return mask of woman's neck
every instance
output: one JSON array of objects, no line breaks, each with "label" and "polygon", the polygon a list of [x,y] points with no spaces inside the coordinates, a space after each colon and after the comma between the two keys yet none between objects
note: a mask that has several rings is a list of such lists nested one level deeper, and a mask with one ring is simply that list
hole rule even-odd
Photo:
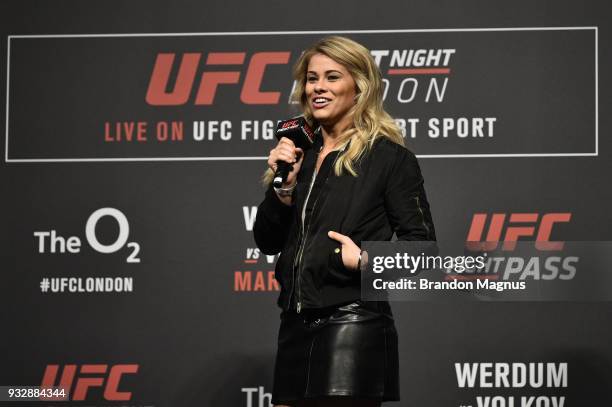
[{"label": "woman's neck", "polygon": [[350,123],[350,118],[347,117],[342,120],[332,125],[321,124],[321,132],[323,139],[323,149],[329,151],[335,149],[337,145],[340,135],[349,127]]},{"label": "woman's neck", "polygon": [[328,134],[327,135],[325,131],[322,131],[323,142],[322,149],[322,150],[329,151],[334,150],[337,145],[339,134],[336,134],[332,135]]}]

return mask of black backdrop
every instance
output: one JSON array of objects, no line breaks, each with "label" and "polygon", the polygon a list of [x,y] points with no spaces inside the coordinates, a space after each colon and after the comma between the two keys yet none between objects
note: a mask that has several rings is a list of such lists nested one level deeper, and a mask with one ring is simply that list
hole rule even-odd
[{"label": "black backdrop", "polygon": [[[257,255],[250,228],[254,209],[264,196],[259,180],[273,141],[241,129],[241,121],[279,120],[296,111],[286,103],[291,86],[289,67],[304,46],[327,33],[342,32],[374,50],[389,50],[380,65],[389,84],[386,106],[396,118],[420,119],[416,133],[407,132],[407,143],[419,156],[439,238],[465,240],[475,214],[570,213],[570,221],[554,225],[554,240],[610,240],[610,129],[611,11],[606,2],[536,1],[502,2],[469,1],[415,2],[228,2],[91,1],[1,2],[0,72],[5,136],[0,173],[2,189],[2,292],[0,385],[39,385],[57,364],[58,376],[76,366],[74,385],[86,378],[103,379],[68,405],[268,406],[264,393],[269,393],[279,312],[275,305],[277,293],[268,280],[274,260]],[[476,396],[521,396],[566,396],[565,406],[609,405],[612,362],[609,302],[466,303],[460,306],[434,302],[393,303],[400,340],[402,406],[439,406],[476,405]],[[520,363],[568,363],[567,388],[459,388],[454,363]],[[178,62],[184,53],[200,55],[192,88],[177,105],[159,105],[146,98],[158,54],[176,55],[167,86],[158,90],[171,93],[178,74]],[[447,64],[402,67],[448,69],[440,73],[417,72],[393,75],[392,52],[413,49],[454,50]],[[428,135],[430,118],[449,118],[455,126],[494,117],[494,133],[461,137],[453,129],[446,138]],[[262,104],[250,102],[243,89],[255,55],[262,52],[265,61],[288,59],[265,67],[262,78],[251,79],[272,100]],[[196,102],[203,72],[238,72],[237,83],[220,85],[210,105]],[[86,237],[86,221],[101,208],[116,208],[94,228],[100,245],[111,245],[120,235],[119,218],[128,239],[112,254],[95,250]],[[218,132],[198,142],[193,137],[193,122],[231,122],[232,137],[224,141]],[[81,248],[54,254],[35,232],[53,232],[65,238],[77,235]],[[116,122],[127,123],[123,130],[139,122],[147,122],[147,141],[117,141]],[[183,122],[183,141],[156,141],[156,122]],[[213,65],[207,58],[214,52],[245,59],[238,64]],[[427,86],[443,86],[447,80],[442,100],[426,99]],[[416,84],[415,100],[405,102]],[[117,395],[111,391],[118,377]]]}]

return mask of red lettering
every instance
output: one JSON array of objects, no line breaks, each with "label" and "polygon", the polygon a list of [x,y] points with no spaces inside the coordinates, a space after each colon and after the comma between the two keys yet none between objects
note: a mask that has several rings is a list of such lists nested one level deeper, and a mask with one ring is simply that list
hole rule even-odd
[{"label": "red lettering", "polygon": [[235,271],[234,287],[234,291],[251,291],[251,272],[249,271],[242,272],[238,271]]},{"label": "red lettering", "polygon": [[253,55],[250,61],[241,94],[241,101],[246,104],[277,104],[280,98],[280,92],[272,91],[264,92],[260,90],[262,83],[266,67],[273,64],[288,64],[291,52],[260,52]]},{"label": "red lettering", "polygon": [[245,52],[210,52],[207,58],[206,65],[243,65],[245,57]]},{"label": "red lettering", "polygon": [[156,126],[156,136],[157,140],[162,142],[170,140],[171,141],[183,141],[184,138],[183,123],[182,121],[173,121],[169,123],[164,121],[159,121]]},{"label": "red lettering", "polygon": [[[90,387],[101,387],[104,381],[103,377],[90,377],[86,378],[79,378],[76,383],[75,389],[73,395],[72,400],[77,401],[82,401],[86,399],[87,392]],[[80,374],[87,373],[104,374],[107,369],[107,365],[82,365],[80,372]]]},{"label": "red lettering", "polygon": [[132,373],[137,373],[139,366],[136,364],[126,364],[124,365],[119,365],[113,366],[110,372],[107,383],[104,393],[104,398],[107,400],[125,401],[131,399],[132,392],[118,392],[119,383],[123,374]]},{"label": "red lettering", "polygon": [[[519,227],[513,226],[509,226],[506,231],[505,239],[504,240],[503,249],[509,251],[515,249],[518,238],[522,236],[533,236],[535,230],[535,226],[525,226]],[[509,221],[511,223],[523,222],[530,223],[535,223],[538,218],[538,213],[521,213],[519,214],[511,214]]]},{"label": "red lettering", "polygon": [[264,280],[262,273],[256,273],[254,288],[254,291],[265,291],[266,289],[265,283]]},{"label": "red lettering", "polygon": [[[240,73],[236,71],[231,71],[227,72],[203,72],[200,87],[197,94],[195,103],[198,105],[212,105],[216,95],[217,87],[222,84],[235,84],[239,82]],[[241,65],[245,57],[245,53],[209,53],[207,60],[207,65]]]},{"label": "red lettering", "polygon": [[274,271],[270,271],[266,272],[262,271],[257,271],[253,272],[249,271],[235,271],[234,278],[234,291],[279,291],[280,287],[277,280],[274,277]]},{"label": "red lettering", "polygon": [[[57,386],[64,388],[68,392],[70,392],[76,371],[77,365],[65,365],[61,377],[60,382]],[[57,374],[59,369],[59,365],[47,365],[44,373],[42,382],[40,387],[51,387],[56,386],[55,382],[57,378]]]},{"label": "red lettering", "polygon": [[[485,242],[481,242],[487,220],[487,214],[477,213],[473,217],[468,234],[466,243],[466,247],[470,250],[476,251],[481,250],[492,250],[496,249],[502,235],[502,231],[506,215],[502,213],[492,215]],[[538,223],[539,214],[535,213],[515,213],[510,215],[503,240],[503,250],[515,250],[518,239],[522,237],[533,237]],[[571,218],[571,213],[550,213],[543,215],[540,221],[535,245],[538,250],[544,250],[548,251],[557,250],[563,250],[564,242],[551,242],[550,239],[554,223],[569,222]],[[518,223],[526,223],[529,225],[517,226],[514,225]]]},{"label": "red lettering", "polygon": [[560,222],[569,222],[571,218],[571,213],[551,213],[543,215],[536,239],[536,249],[546,251],[562,250],[564,246],[564,242],[551,242],[550,238],[552,231],[553,224]]},{"label": "red lettering", "polygon": [[488,214],[474,214],[471,226],[468,235],[466,245],[470,250],[484,250],[484,251],[496,249],[501,237],[502,229],[506,215],[502,213],[497,213],[492,215],[491,223],[486,237],[486,241],[482,242],[484,228]]},{"label": "red lettering", "polygon": [[[168,91],[169,82],[176,54],[172,53],[161,53],[157,56],[151,76],[145,99],[148,104],[156,106],[183,105],[189,100],[202,53],[183,53],[173,89]],[[281,93],[277,91],[262,91],[261,88],[267,66],[277,64],[288,64],[291,52],[258,52],[251,57],[240,96],[241,101],[246,104],[278,104]],[[210,105],[214,103],[217,89],[220,85],[237,84],[240,78],[240,71],[207,71],[202,73],[200,84],[195,99],[195,105]],[[224,65],[244,65],[246,52],[212,52],[207,55],[206,66]]]},{"label": "red lettering", "polygon": [[149,84],[145,100],[148,104],[157,106],[178,105],[185,104],[189,98],[195,77],[197,68],[201,55],[200,53],[185,53],[182,58],[174,88],[172,92],[166,92],[169,78],[175,55],[174,53],[160,53],[157,57]]},{"label": "red lettering", "polygon": [[[87,374],[94,374],[97,376],[89,377],[79,377],[76,382],[74,392],[70,393],[74,381],[77,365],[66,365],[63,370],[60,383],[56,385],[57,374],[59,369],[59,365],[48,365],[43,376],[41,387],[49,387],[58,386],[63,388],[70,394],[73,401],[81,401],[85,400],[89,389],[93,387],[103,387],[105,376],[109,365],[95,364],[87,364],[82,366],[78,375]],[[132,392],[119,392],[118,388],[122,375],[129,373],[134,373],[138,372],[138,364],[126,364],[124,365],[116,365],[111,368],[107,383],[104,392],[104,398],[109,401],[114,400],[130,400]]]},{"label": "red lettering", "polygon": [[268,290],[271,291],[279,291],[280,289],[278,282],[275,278],[275,272],[273,271],[269,271],[268,274]]},{"label": "red lettering", "polygon": [[296,120],[292,120],[290,121],[284,122],[282,126],[283,129],[294,127],[298,125],[298,121]]},{"label": "red lettering", "polygon": [[114,134],[111,130],[111,123],[105,121],[105,134],[104,138],[105,142],[119,142],[123,140],[130,142],[132,141],[145,142],[147,141],[146,132],[147,134],[147,122],[142,122],[119,122],[115,123],[115,129]]},{"label": "red lettering", "polygon": [[206,72],[202,74],[202,79],[195,103],[198,105],[212,105],[215,97],[218,85],[223,84],[234,84],[238,83],[240,72]]}]

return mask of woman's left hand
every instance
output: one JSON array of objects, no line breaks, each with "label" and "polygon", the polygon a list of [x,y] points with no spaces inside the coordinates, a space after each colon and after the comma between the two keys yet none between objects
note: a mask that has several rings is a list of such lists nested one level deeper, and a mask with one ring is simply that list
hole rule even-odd
[{"label": "woman's left hand", "polygon": [[328,231],[328,237],[337,241],[341,244],[342,259],[344,266],[348,269],[357,271],[359,259],[361,252],[360,247],[355,244],[350,237],[341,234],[333,231]]}]

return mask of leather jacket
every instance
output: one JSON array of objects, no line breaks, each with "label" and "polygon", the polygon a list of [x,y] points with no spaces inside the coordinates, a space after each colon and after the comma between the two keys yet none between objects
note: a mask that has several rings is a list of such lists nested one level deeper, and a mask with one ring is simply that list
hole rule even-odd
[{"label": "leather jacket", "polygon": [[333,165],[341,151],[332,151],[325,157],[315,178],[313,178],[318,153],[322,145],[322,138],[318,133],[313,148],[306,151],[297,179],[297,186],[293,193],[291,206],[282,203],[271,186],[267,189],[264,200],[259,205],[253,230],[257,246],[266,254],[281,253],[275,266],[275,277],[282,288],[277,303],[283,310],[325,307],[361,299],[360,272],[346,268],[343,263],[340,243],[328,237],[327,232],[331,230],[348,236],[360,247],[362,241],[390,241],[395,233],[398,240],[415,240],[436,241],[435,231],[420,169],[415,155],[406,148],[385,137],[377,139],[371,149],[356,162],[357,178],[346,171],[339,177],[334,174]]}]

